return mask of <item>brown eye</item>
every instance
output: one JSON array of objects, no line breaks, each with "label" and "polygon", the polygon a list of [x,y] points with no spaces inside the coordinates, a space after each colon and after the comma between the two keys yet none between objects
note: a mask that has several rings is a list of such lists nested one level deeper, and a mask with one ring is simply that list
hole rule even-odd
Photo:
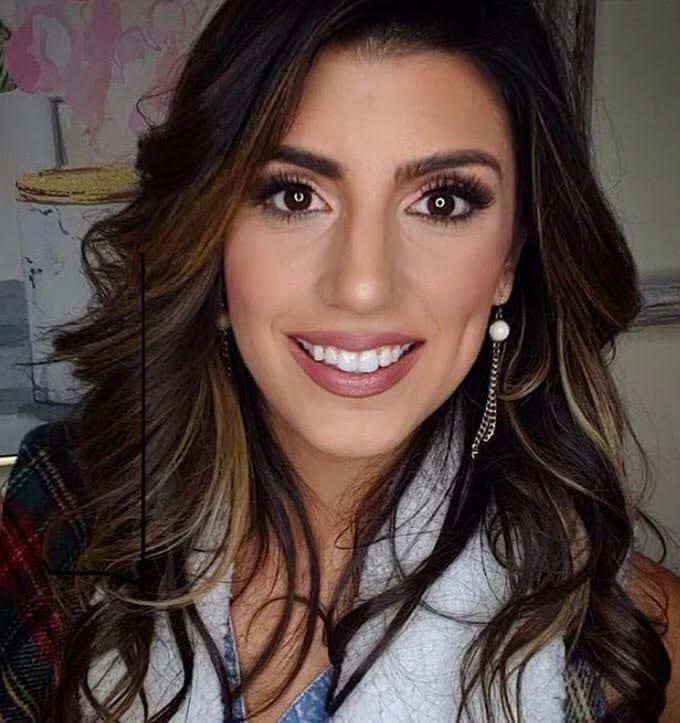
[{"label": "brown eye", "polygon": [[317,213],[325,208],[310,208],[310,202],[316,193],[312,187],[295,176],[290,176],[286,174],[277,174],[272,177],[264,180],[253,195],[253,203],[257,206],[261,206],[264,212],[274,217],[287,221],[297,219]]},{"label": "brown eye", "polygon": [[427,209],[430,214],[434,216],[438,215],[440,216],[447,217],[451,215],[456,208],[456,197],[451,194],[442,192],[440,191],[430,196],[427,200]]},{"label": "brown eye", "polygon": [[474,217],[478,211],[491,205],[494,201],[494,197],[490,190],[475,177],[464,177],[457,174],[444,174],[437,177],[423,189],[423,194],[415,205],[425,202],[425,207],[423,211],[408,211],[409,215],[415,215],[429,223],[438,224],[445,227],[451,224],[463,223]]},{"label": "brown eye", "polygon": [[304,186],[292,186],[274,195],[274,196],[281,194],[284,205],[287,209],[294,212],[306,210],[310,201],[310,197]]}]

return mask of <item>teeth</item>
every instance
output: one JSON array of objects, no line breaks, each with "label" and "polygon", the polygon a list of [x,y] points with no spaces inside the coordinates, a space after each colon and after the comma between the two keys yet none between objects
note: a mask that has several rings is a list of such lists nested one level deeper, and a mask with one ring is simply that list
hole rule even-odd
[{"label": "teeth", "polygon": [[330,346],[313,345],[305,340],[296,337],[297,340],[310,356],[316,360],[336,367],[344,371],[358,373],[370,373],[381,367],[386,367],[398,361],[404,353],[412,347],[413,343],[403,345],[385,346],[374,349],[358,352],[353,352]]}]

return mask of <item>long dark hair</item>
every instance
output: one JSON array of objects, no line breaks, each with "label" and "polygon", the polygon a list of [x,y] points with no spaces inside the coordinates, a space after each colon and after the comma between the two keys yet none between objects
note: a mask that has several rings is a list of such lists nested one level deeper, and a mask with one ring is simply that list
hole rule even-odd
[{"label": "long dark hair", "polygon": [[[186,631],[193,625],[219,669],[222,655],[203,627],[194,602],[206,591],[194,587],[185,563],[200,533],[225,530],[211,586],[222,576],[245,538],[257,540],[262,556],[269,541],[277,540],[285,556],[289,587],[282,620],[243,682],[250,686],[279,646],[293,609],[296,560],[292,526],[302,529],[311,577],[306,623],[297,658],[274,698],[293,681],[309,651],[318,616],[324,617],[331,662],[339,665],[349,639],[363,622],[395,604],[402,625],[425,591],[457,557],[475,531],[482,529],[511,580],[511,597],[475,640],[464,661],[462,691],[507,674],[507,663],[519,651],[527,659],[555,635],[564,635],[570,657],[578,647],[617,702],[618,721],[654,720],[662,709],[671,664],[659,635],[616,579],[634,540],[634,523],[646,517],[623,459],[627,432],[648,466],[609,371],[617,336],[629,329],[641,306],[636,268],[619,223],[590,166],[589,139],[578,114],[578,90],[559,31],[534,1],[483,0],[440,3],[351,0],[323,3],[286,0],[230,0],[220,7],[194,44],[173,93],[167,120],[140,137],[136,165],[140,182],[134,199],[117,213],[94,224],[83,240],[83,265],[94,290],[91,305],[81,319],[63,327],[55,339],[55,359],[70,361],[86,390],[77,408],[78,439],[74,454],[82,474],[83,507],[91,524],[76,563],[81,570],[107,570],[107,577],[58,578],[68,633],[50,707],[56,721],[73,718],[80,687],[106,720],[118,720],[143,687],[155,615],[168,615],[185,668],[185,688],[153,721],[169,721],[189,689],[193,655]],[[510,118],[518,171],[517,214],[526,235],[505,317],[516,330],[500,374],[496,432],[475,461],[465,455],[455,477],[442,532],[427,563],[382,594],[340,615],[340,592],[352,588],[362,564],[365,546],[394,515],[399,501],[438,434],[445,432],[451,405],[461,403],[465,450],[469,450],[485,406],[491,357],[486,344],[456,392],[416,430],[396,459],[374,474],[359,505],[352,557],[340,576],[329,610],[319,606],[320,564],[300,493],[300,479],[265,425],[256,384],[234,346],[233,376],[227,378],[218,348],[216,321],[222,294],[221,253],[231,219],[292,120],[307,72],[322,48],[346,48],[367,59],[433,49],[466,54],[498,90]],[[116,648],[129,667],[117,701],[96,702],[85,678],[93,658]],[[139,510],[142,326],[146,333],[146,564],[139,561]],[[373,651],[344,690],[333,680],[327,707],[334,712],[395,633],[394,629]],[[140,253],[145,258],[145,317],[140,313]],[[226,710],[234,696],[223,669],[219,675]],[[89,600],[96,582],[105,597],[95,604]]]}]

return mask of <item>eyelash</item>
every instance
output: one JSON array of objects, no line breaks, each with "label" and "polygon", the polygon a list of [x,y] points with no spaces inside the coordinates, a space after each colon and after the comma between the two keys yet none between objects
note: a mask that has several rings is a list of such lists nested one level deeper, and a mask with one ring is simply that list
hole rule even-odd
[{"label": "eyelash", "polygon": [[[454,195],[466,201],[471,208],[465,213],[450,217],[429,215],[420,213],[409,214],[421,217],[426,222],[445,226],[464,223],[472,218],[478,211],[491,205],[494,200],[493,195],[476,176],[464,176],[449,172],[438,175],[421,189],[421,197],[416,200],[420,201],[427,195],[433,195],[437,193]],[[284,172],[278,172],[263,180],[253,195],[253,205],[262,207],[264,212],[288,223],[318,211],[281,211],[270,204],[269,199],[277,193],[295,188],[315,192],[313,188],[298,175]]]}]

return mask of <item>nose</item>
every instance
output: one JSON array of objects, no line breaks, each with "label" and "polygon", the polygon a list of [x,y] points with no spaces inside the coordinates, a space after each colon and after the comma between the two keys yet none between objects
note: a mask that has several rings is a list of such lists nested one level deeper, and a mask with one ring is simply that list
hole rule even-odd
[{"label": "nose", "polygon": [[329,248],[329,256],[322,284],[322,294],[326,303],[362,315],[375,314],[394,305],[394,295],[397,291],[398,257],[399,238],[381,218],[377,218],[375,211],[356,216],[342,227],[335,229],[336,236]]}]

